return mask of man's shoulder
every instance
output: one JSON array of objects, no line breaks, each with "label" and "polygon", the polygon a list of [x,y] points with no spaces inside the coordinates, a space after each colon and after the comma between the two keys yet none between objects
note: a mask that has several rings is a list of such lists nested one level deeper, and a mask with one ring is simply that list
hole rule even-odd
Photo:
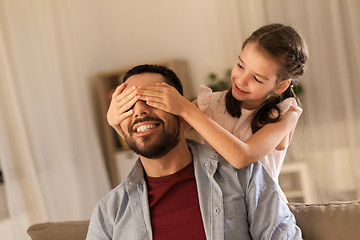
[{"label": "man's shoulder", "polygon": [[124,182],[122,182],[114,188],[109,191],[99,202],[99,204],[104,205],[111,205],[114,203],[118,202],[122,199],[127,195],[126,187],[126,183]]},{"label": "man's shoulder", "polygon": [[196,141],[191,139],[186,139],[187,143],[188,146],[193,156],[193,158],[197,159],[200,161],[207,161],[211,158],[218,156],[217,152],[212,148]]},{"label": "man's shoulder", "polygon": [[137,185],[142,184],[144,180],[143,171],[142,165],[141,164],[139,160],[138,159],[126,178],[118,185],[105,195],[102,199],[103,202],[107,202],[118,201],[123,198],[127,196],[130,192],[136,189]]}]

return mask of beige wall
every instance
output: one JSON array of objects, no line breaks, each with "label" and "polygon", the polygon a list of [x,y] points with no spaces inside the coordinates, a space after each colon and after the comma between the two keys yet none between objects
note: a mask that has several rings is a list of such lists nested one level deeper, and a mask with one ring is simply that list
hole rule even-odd
[{"label": "beige wall", "polygon": [[[145,62],[158,61],[176,58],[188,60],[193,89],[193,94],[196,94],[199,85],[206,82],[207,75],[212,71],[222,74],[227,68],[232,66],[238,53],[227,49],[233,49],[235,44],[240,48],[241,43],[234,43],[231,29],[220,28],[220,21],[230,21],[226,15],[219,14],[219,1],[193,0],[174,1],[162,0],[149,1],[145,0],[129,1],[93,1],[85,3],[72,1],[68,3],[69,10],[72,23],[71,28],[75,49],[78,55],[79,63],[84,71],[92,73]],[[227,38],[227,43],[223,40]],[[230,36],[226,37],[228,32]]]}]

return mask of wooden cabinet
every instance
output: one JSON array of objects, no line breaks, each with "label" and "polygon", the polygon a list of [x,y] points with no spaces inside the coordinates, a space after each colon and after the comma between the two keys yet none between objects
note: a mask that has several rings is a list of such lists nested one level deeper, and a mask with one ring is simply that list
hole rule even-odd
[{"label": "wooden cabinet", "polygon": [[[96,86],[98,98],[100,129],[104,152],[107,170],[109,174],[111,184],[113,188],[120,183],[119,169],[122,169],[121,163],[121,159],[131,155],[130,159],[135,158],[131,154],[121,154],[117,153],[123,151],[129,152],[127,144],[124,141],[108,123],[106,117],[107,112],[113,91],[120,84],[125,73],[135,65],[128,67],[100,73],[96,76]],[[184,92],[184,96],[189,99],[194,97],[191,90],[188,69],[186,61],[182,60],[168,60],[170,61],[153,62],[150,64],[156,64],[163,65],[173,70],[178,76],[183,84]],[[123,167],[127,169],[128,165]]]}]

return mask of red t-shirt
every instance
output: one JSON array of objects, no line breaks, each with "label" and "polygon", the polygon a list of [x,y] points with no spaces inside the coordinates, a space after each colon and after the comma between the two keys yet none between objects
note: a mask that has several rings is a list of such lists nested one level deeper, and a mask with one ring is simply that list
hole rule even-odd
[{"label": "red t-shirt", "polygon": [[206,239],[205,232],[202,220],[199,203],[196,182],[194,174],[194,170],[193,163],[191,163],[181,170],[171,175],[163,177],[146,177],[150,210],[151,221],[153,234],[153,238],[156,240],[174,240],[178,239],[181,240],[185,239],[189,240],[193,239],[195,240]]}]

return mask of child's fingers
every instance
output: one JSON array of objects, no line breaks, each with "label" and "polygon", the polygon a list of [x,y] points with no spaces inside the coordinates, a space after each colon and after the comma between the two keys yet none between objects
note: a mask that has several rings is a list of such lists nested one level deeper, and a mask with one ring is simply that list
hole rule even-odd
[{"label": "child's fingers", "polygon": [[133,109],[131,109],[127,111],[120,115],[119,119],[118,120],[119,124],[124,120],[129,117],[133,114]]},{"label": "child's fingers", "polygon": [[155,86],[159,86],[168,87],[172,87],[170,85],[165,82],[160,82],[162,83],[156,83]]},{"label": "child's fingers", "polygon": [[146,101],[144,102],[150,101],[157,102],[161,102],[161,98],[157,98],[159,97],[148,95],[150,96],[144,95],[139,95],[141,94],[137,95],[138,99],[141,100]]},{"label": "child's fingers", "polygon": [[138,88],[135,86],[131,86],[133,87],[130,87],[124,90],[123,93],[125,95],[127,95],[136,90]]},{"label": "child's fingers", "polygon": [[135,104],[138,99],[135,95],[133,98],[128,100],[128,101],[121,104],[114,102],[111,103],[107,114],[107,119],[110,125],[112,126],[116,126],[120,124],[123,120],[131,115],[133,111],[131,108]]},{"label": "child's fingers", "polygon": [[157,96],[163,94],[166,90],[162,87],[152,86],[148,86],[146,87],[142,87],[136,90],[138,94],[147,95],[153,95]]},{"label": "child's fingers", "polygon": [[139,89],[136,91],[138,95],[149,96],[156,96],[158,97],[163,95],[164,93],[164,91],[160,91],[149,89]]},{"label": "child's fingers", "polygon": [[140,89],[144,89],[151,90],[161,91],[166,90],[170,88],[174,88],[173,87],[164,82],[160,83],[157,83],[153,86],[146,86],[140,87]]},{"label": "child's fingers", "polygon": [[136,94],[136,87],[134,86],[130,88],[124,90],[120,96],[119,94],[119,97],[120,99],[125,97],[129,95],[134,95],[135,92]]},{"label": "child's fingers", "polygon": [[126,87],[126,83],[125,82],[121,84],[117,87],[112,95],[113,98],[119,95]]},{"label": "child's fingers", "polygon": [[148,100],[158,102],[164,101],[163,96],[164,95],[156,95],[149,93],[151,94],[147,93],[143,93],[145,94],[138,94],[137,97],[141,100],[146,101],[150,101]]},{"label": "child's fingers", "polygon": [[166,106],[166,105],[160,102],[158,102],[149,100],[145,102],[147,103],[146,104],[151,107],[159,109],[165,111],[167,111]]},{"label": "child's fingers", "polygon": [[117,96],[114,100],[114,102],[121,104],[119,105],[124,105],[125,103],[129,101],[135,96],[136,96],[136,92],[135,89],[130,89],[129,91],[127,90],[125,91],[121,94]]},{"label": "child's fingers", "polygon": [[168,87],[155,86],[151,86],[149,87],[144,87],[140,89],[138,89],[135,91],[139,94],[138,95],[146,96],[150,96],[157,97],[162,99],[171,97],[176,95],[179,94],[175,89]]},{"label": "child's fingers", "polygon": [[120,94],[117,96],[116,96],[111,100],[110,107],[113,106],[117,108],[119,108],[124,105],[135,97],[136,97],[136,93],[133,89],[133,91],[124,91]]},{"label": "child's fingers", "polygon": [[136,90],[136,88],[135,86],[128,88],[126,88],[126,84],[124,83],[122,83],[122,84],[118,86],[113,94],[113,99],[116,99],[114,100],[119,101],[119,99],[124,98],[124,96],[126,96],[130,94]]},{"label": "child's fingers", "polygon": [[139,98],[135,95],[131,98],[128,98],[121,103],[120,104],[120,112],[123,113],[127,111],[137,102]]}]

